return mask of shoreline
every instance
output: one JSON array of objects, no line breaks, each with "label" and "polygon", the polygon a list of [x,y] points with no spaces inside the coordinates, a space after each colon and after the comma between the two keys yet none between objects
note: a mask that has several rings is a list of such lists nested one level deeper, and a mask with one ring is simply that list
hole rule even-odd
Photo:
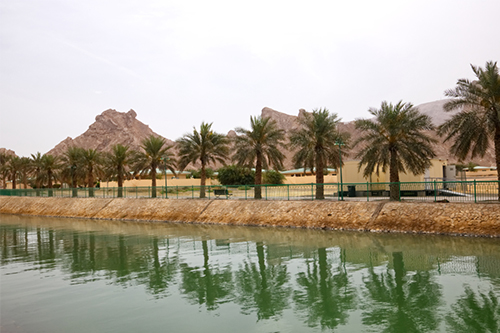
[{"label": "shoreline", "polygon": [[347,201],[341,202],[319,201],[283,201],[195,199],[186,200],[103,198],[57,198],[23,197],[0,197],[0,214],[6,214],[96,219],[213,224],[249,226],[265,226],[316,229],[345,230],[388,233],[439,234],[461,236],[492,237],[500,237],[500,203],[416,203],[383,201],[377,202],[361,202]]}]

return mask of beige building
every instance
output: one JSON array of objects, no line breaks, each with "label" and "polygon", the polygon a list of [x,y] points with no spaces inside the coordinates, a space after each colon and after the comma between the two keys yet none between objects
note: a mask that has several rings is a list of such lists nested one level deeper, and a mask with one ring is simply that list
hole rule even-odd
[{"label": "beige building", "polygon": [[477,166],[472,170],[465,169],[465,180],[490,181],[488,180],[494,181],[498,180],[498,172],[496,167],[492,166],[488,167],[482,166]]},{"label": "beige building", "polygon": [[[200,179],[190,178],[190,172],[186,171],[177,171],[175,175],[169,170],[166,173],[167,182],[166,183],[167,187],[174,186],[200,186]],[[126,187],[150,187],[152,182],[151,179],[135,179],[124,181],[123,186]],[[159,171],[157,175],[156,186],[165,186],[165,173]],[[117,181],[111,181],[109,182],[101,182],[101,188],[108,188],[118,187]],[[215,179],[206,179],[206,186],[213,185],[219,185],[218,181]]]},{"label": "beige building", "polygon": [[[451,181],[456,180],[456,170],[454,165],[448,165],[447,160],[435,159],[431,160],[432,165],[424,174],[418,175],[414,175],[410,172],[406,173],[400,173],[400,182],[420,182],[437,180],[438,181]],[[386,183],[390,182],[390,176],[388,168],[385,173],[380,170],[378,176],[376,172],[374,172],[368,177],[363,177],[363,167],[359,170],[359,161],[347,161],[342,168],[342,177],[343,183]]]},{"label": "beige building", "polygon": [[[279,172],[285,176],[284,184],[303,184],[316,183],[316,177],[311,170],[300,168],[301,169],[296,169],[281,171]],[[328,168],[328,174],[324,176],[324,183],[337,183],[337,173],[336,169]]]}]

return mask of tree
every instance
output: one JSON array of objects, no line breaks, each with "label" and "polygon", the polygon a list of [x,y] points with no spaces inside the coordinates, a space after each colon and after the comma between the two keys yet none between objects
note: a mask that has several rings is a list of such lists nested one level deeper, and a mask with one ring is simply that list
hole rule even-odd
[{"label": "tree", "polygon": [[217,177],[219,181],[222,185],[250,185],[255,183],[255,172],[249,168],[241,166],[235,165],[230,165],[219,168],[217,171],[218,173]]},{"label": "tree", "polygon": [[19,176],[20,181],[22,182],[25,189],[29,188],[28,187],[28,179],[30,175],[32,167],[31,162],[31,160],[27,157],[21,157]]},{"label": "tree", "polygon": [[136,153],[133,159],[134,170],[142,174],[149,174],[152,179],[152,197],[156,197],[156,176],[157,168],[159,167],[166,171],[166,167],[175,174],[175,168],[174,170],[175,161],[173,158],[173,154],[169,151],[173,146],[166,146],[166,141],[164,138],[151,136],[143,140],[141,148],[144,151]]},{"label": "tree", "polygon": [[279,171],[273,170],[269,170],[263,173],[263,180],[264,184],[283,184],[284,179],[285,181],[285,176],[281,173]]},{"label": "tree", "polygon": [[40,160],[40,166],[41,170],[42,182],[46,181],[47,186],[50,190],[49,191],[48,196],[52,196],[53,194],[52,190],[53,186],[53,182],[55,179],[55,173],[60,169],[61,165],[59,157],[48,154],[44,154]]},{"label": "tree", "polygon": [[285,136],[283,130],[277,128],[277,123],[269,117],[262,118],[261,116],[255,117],[251,117],[251,130],[247,130],[239,127],[234,130],[241,135],[236,136],[234,140],[234,147],[236,151],[233,157],[233,161],[241,165],[251,167],[253,163],[255,166],[255,182],[254,195],[255,199],[261,199],[262,169],[267,169],[271,166],[277,169],[283,169],[283,164],[284,156],[280,149],[284,146],[284,140]]},{"label": "tree", "polygon": [[108,176],[112,177],[117,179],[118,191],[118,197],[123,197],[123,183],[124,179],[128,179],[130,176],[129,167],[133,160],[133,153],[129,150],[129,146],[124,146],[120,144],[117,144],[112,147],[112,152],[105,155],[105,164],[109,171]]},{"label": "tree", "polygon": [[426,115],[422,114],[410,103],[404,103],[400,101],[395,105],[383,101],[379,110],[372,108],[369,111],[376,119],[368,119],[356,120],[355,127],[364,133],[354,144],[355,146],[362,142],[366,144],[355,157],[361,159],[358,171],[365,165],[363,175],[367,177],[376,170],[378,176],[380,167],[384,173],[389,166],[390,180],[390,200],[399,200],[399,173],[409,171],[415,175],[422,174],[432,165],[431,160],[435,155],[431,144],[437,142],[428,135],[424,131],[433,129],[432,120]]},{"label": "tree", "polygon": [[12,156],[8,161],[6,166],[12,182],[12,189],[16,189],[17,185],[17,181],[23,167],[23,162],[21,158],[17,156]]},{"label": "tree", "polygon": [[[317,109],[310,113],[304,113],[304,116],[298,118],[302,128],[292,131],[290,138],[290,147],[297,150],[293,158],[294,165],[298,168],[300,167],[307,168],[316,173],[316,184],[324,184],[324,169],[329,165],[336,168],[340,165],[340,149],[338,143],[347,144],[349,137],[348,133],[343,133],[339,132],[337,126],[340,120],[335,113],[331,113],[326,109]],[[324,185],[316,185],[316,199],[324,199]]]},{"label": "tree", "polygon": [[[500,77],[497,62],[486,62],[485,69],[471,65],[477,80],[459,79],[455,88],[445,91],[445,95],[454,98],[443,106],[446,111],[461,109],[462,110],[440,126],[438,130],[439,134],[446,136],[444,141],[455,140],[450,151],[462,161],[470,154],[471,158],[484,155],[489,146],[493,142],[498,173],[498,178],[500,182]],[[498,192],[498,199],[500,202],[500,186]]]},{"label": "tree", "polygon": [[200,198],[205,198],[206,172],[207,164],[219,162],[225,165],[225,160],[227,159],[229,152],[228,146],[229,142],[226,136],[212,131],[212,123],[209,124],[202,121],[199,132],[196,128],[193,128],[193,133],[186,134],[181,138],[176,141],[179,149],[179,157],[180,155],[179,166],[182,172],[189,163],[194,164],[199,161],[201,163]]},{"label": "tree", "polygon": [[68,147],[67,151],[63,154],[62,160],[65,167],[62,172],[66,179],[69,179],[71,183],[72,193],[72,197],[77,197],[77,193],[78,179],[83,170],[82,166],[82,157],[84,152],[83,148],[71,146],[73,147]]},{"label": "tree", "polygon": [[[43,159],[43,155],[39,152],[35,153],[37,154],[31,154],[32,175],[34,176],[34,183],[32,183],[32,187],[37,188],[41,188],[43,183],[43,165],[42,161]],[[37,194],[38,196],[38,191]]]},{"label": "tree", "polygon": [[6,189],[6,180],[9,174],[7,166],[10,156],[4,153],[0,153],[0,172],[2,184],[2,188]]},{"label": "tree", "polygon": [[101,153],[94,149],[83,149],[81,153],[81,158],[82,168],[86,176],[86,180],[87,186],[89,190],[89,197],[94,197],[94,187],[95,179],[96,175],[102,175],[102,163],[103,161]]}]

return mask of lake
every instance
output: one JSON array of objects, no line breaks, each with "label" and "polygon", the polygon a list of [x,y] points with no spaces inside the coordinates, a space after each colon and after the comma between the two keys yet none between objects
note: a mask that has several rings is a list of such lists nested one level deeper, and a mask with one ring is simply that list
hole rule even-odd
[{"label": "lake", "polygon": [[0,290],[1,332],[239,332],[500,332],[500,239],[421,235],[388,234],[316,230],[93,220],[0,215]]}]

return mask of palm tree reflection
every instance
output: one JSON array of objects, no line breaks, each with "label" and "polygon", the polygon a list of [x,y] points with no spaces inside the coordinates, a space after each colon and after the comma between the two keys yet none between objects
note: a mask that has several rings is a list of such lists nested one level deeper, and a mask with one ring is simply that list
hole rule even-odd
[{"label": "palm tree reflection", "polygon": [[218,308],[219,304],[228,302],[231,298],[233,286],[231,266],[227,266],[222,269],[218,267],[215,268],[209,265],[209,254],[207,241],[203,239],[202,244],[204,261],[203,268],[197,267],[191,267],[186,263],[181,264],[182,281],[181,284],[181,292],[187,295],[188,299],[200,305],[206,304],[207,310],[214,310]]},{"label": "palm tree reflection", "polygon": [[256,311],[258,320],[274,318],[277,319],[282,316],[283,310],[287,308],[292,289],[287,284],[290,278],[286,265],[279,264],[266,266],[264,246],[262,242],[257,242],[256,247],[258,259],[258,264],[245,260],[242,266],[236,274],[236,287],[238,291],[237,301],[242,307],[242,313],[249,314]]},{"label": "palm tree reflection", "polygon": [[440,318],[437,310],[441,302],[441,286],[434,281],[432,275],[427,271],[418,271],[411,276],[406,274],[402,252],[392,252],[394,272],[387,271],[378,273],[373,267],[369,267],[369,274],[362,279],[367,290],[362,322],[366,325],[380,327],[385,332],[426,332],[438,330]]},{"label": "palm tree reflection", "polygon": [[336,270],[333,270],[327,259],[327,252],[325,247],[318,249],[318,259],[307,264],[307,272],[300,272],[297,278],[297,282],[301,288],[295,291],[294,298],[296,305],[298,315],[302,317],[308,326],[313,327],[320,325],[322,329],[328,328],[332,329],[347,322],[348,315],[348,311],[354,309],[356,305],[355,301],[356,297],[355,289],[350,284],[348,275],[342,264],[345,252],[341,251],[341,258],[339,266]]},{"label": "palm tree reflection", "polygon": [[487,333],[500,332],[500,307],[498,294],[495,294],[493,290],[487,293],[478,292],[478,296],[469,286],[465,286],[465,293],[458,299],[456,303],[451,306],[452,310],[446,317],[446,321],[452,331],[457,332],[476,332]]}]

